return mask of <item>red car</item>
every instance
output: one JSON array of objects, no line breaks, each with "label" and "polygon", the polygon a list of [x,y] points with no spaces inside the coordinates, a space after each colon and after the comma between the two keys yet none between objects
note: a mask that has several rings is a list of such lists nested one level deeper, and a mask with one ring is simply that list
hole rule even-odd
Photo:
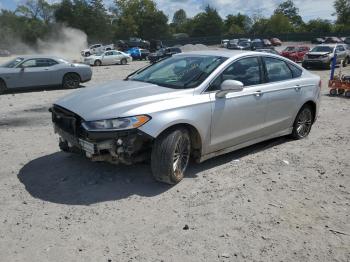
[{"label": "red car", "polygon": [[308,52],[309,52],[310,48],[307,46],[288,46],[287,48],[282,51],[281,55],[295,62],[302,62],[305,54]]}]

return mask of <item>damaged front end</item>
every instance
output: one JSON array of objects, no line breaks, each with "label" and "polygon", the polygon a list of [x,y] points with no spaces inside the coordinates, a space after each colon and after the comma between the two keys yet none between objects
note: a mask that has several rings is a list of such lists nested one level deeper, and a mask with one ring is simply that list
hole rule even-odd
[{"label": "damaged front end", "polygon": [[137,129],[110,131],[90,131],[85,129],[81,124],[85,122],[80,116],[59,106],[55,105],[49,110],[52,114],[52,120],[55,132],[60,136],[59,141],[60,150],[67,152],[78,153],[84,155],[92,161],[101,161],[116,164],[122,163],[127,165],[148,160],[151,154],[151,150],[153,142],[153,138]]}]

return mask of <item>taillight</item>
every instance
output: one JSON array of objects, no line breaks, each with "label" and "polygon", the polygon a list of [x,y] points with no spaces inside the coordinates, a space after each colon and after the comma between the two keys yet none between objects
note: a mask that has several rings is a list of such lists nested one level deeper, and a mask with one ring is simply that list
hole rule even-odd
[{"label": "taillight", "polygon": [[319,87],[321,90],[322,85],[322,81],[320,79],[319,83]]}]

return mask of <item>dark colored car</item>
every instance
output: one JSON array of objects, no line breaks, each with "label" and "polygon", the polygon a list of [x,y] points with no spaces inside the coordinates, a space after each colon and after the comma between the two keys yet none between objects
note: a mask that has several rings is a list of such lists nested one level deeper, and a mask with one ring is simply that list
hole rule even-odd
[{"label": "dark colored car", "polygon": [[314,44],[322,44],[326,41],[325,40],[324,38],[315,38],[311,40],[311,43]]},{"label": "dark colored car", "polygon": [[245,40],[241,40],[236,43],[230,43],[230,41],[227,48],[229,49],[238,50],[251,50],[252,44],[252,42],[250,41]]},{"label": "dark colored car", "polygon": [[350,44],[350,37],[346,37],[344,41],[344,43],[348,44],[349,46]]},{"label": "dark colored car", "polygon": [[282,45],[282,41],[280,39],[276,38],[271,38],[270,41],[273,46],[281,46]]},{"label": "dark colored car", "polygon": [[251,50],[262,49],[266,47],[265,42],[264,44],[263,40],[259,39],[254,39],[251,43]]},{"label": "dark colored car", "polygon": [[148,58],[151,63],[154,63],[164,58],[169,57],[170,57],[175,54],[180,53],[182,52],[180,48],[176,47],[171,47],[169,48],[163,48],[153,53],[149,54]]}]

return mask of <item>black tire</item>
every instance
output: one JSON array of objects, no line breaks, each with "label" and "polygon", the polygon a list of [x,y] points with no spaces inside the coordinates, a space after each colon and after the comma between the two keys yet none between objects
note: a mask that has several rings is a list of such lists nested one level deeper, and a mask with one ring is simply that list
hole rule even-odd
[{"label": "black tire", "polygon": [[0,94],[2,94],[6,92],[7,87],[5,82],[1,79],[0,80]]},{"label": "black tire", "polygon": [[350,98],[350,91],[346,91],[345,93],[345,97]]},{"label": "black tire", "polygon": [[337,89],[332,88],[331,90],[330,88],[330,96],[334,96],[337,95]]},{"label": "black tire", "polygon": [[121,61],[121,65],[126,65],[127,63],[127,61],[124,57]]},{"label": "black tire", "polygon": [[345,89],[338,89],[338,95],[343,95],[345,93]]},{"label": "black tire", "polygon": [[90,52],[86,52],[85,55],[87,57],[88,57],[92,54]]},{"label": "black tire", "polygon": [[297,115],[293,125],[292,137],[297,140],[302,139],[308,136],[309,132],[310,133],[313,122],[314,117],[314,113],[312,109],[309,105],[304,105],[300,110]]},{"label": "black tire", "polygon": [[181,128],[167,132],[161,135],[156,140],[153,147],[151,157],[151,166],[153,175],[156,180],[162,182],[169,184],[175,184],[179,182],[183,179],[186,169],[188,165],[190,156],[191,148],[191,143],[189,134],[186,129]]},{"label": "black tire", "polygon": [[64,75],[62,84],[63,88],[70,89],[74,89],[79,87],[81,81],[80,80],[80,76],[78,74],[74,73],[66,73],[68,74]]},{"label": "black tire", "polygon": [[96,60],[94,63],[95,66],[101,66],[102,64],[103,63],[99,60]]}]

